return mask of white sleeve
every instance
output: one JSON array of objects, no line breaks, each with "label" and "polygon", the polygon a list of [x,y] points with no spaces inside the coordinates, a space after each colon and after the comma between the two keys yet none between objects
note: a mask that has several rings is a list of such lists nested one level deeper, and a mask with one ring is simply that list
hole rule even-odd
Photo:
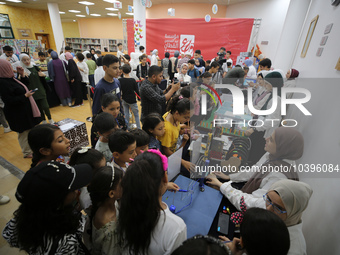
[{"label": "white sleeve", "polygon": [[[278,126],[277,123],[282,120],[281,111],[281,100],[279,96],[278,97],[276,110],[271,114],[266,116],[262,126],[260,126],[256,127],[256,130],[261,131],[265,131],[269,129],[273,128],[273,126]],[[273,99],[271,99],[268,103],[267,109],[270,109],[272,106]]]},{"label": "white sleeve", "polygon": [[268,93],[262,100],[258,102],[258,104],[254,106],[255,109],[260,110],[261,110],[261,109],[265,103],[268,99],[270,95],[270,93]]},{"label": "white sleeve", "polygon": [[249,172],[243,171],[239,171],[238,173],[234,173],[229,175],[231,181],[236,182],[241,182],[248,181],[254,173],[253,171],[247,171]]},{"label": "white sleeve", "polygon": [[229,201],[239,210],[241,210],[240,205],[240,201],[242,196],[243,197],[247,208],[257,207],[266,209],[265,208],[265,202],[262,196],[268,191],[257,192],[259,196],[255,196],[252,194],[243,193],[242,191],[234,188],[231,185],[232,182],[225,182],[220,188],[220,190],[223,195],[228,198]]},{"label": "white sleeve", "polygon": [[89,74],[89,69],[87,64],[85,62],[84,69],[84,74],[87,75]]},{"label": "white sleeve", "polygon": [[170,254],[182,244],[187,238],[187,228],[185,224],[184,223],[184,227],[173,240],[170,240],[171,242],[168,247],[164,254],[164,255],[168,255]]}]

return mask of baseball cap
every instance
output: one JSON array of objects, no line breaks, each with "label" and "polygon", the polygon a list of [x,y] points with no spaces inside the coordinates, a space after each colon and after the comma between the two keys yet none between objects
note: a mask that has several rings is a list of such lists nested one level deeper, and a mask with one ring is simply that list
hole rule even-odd
[{"label": "baseball cap", "polygon": [[28,171],[20,182],[15,195],[18,201],[22,203],[38,205],[41,204],[45,205],[50,204],[58,205],[63,202],[67,194],[72,191],[79,189],[90,183],[92,176],[92,169],[90,165],[86,164],[80,164],[72,167],[64,163],[53,161],[46,161],[48,162],[43,162]]},{"label": "baseball cap", "polygon": [[73,49],[69,46],[65,46],[65,50],[71,50]]}]

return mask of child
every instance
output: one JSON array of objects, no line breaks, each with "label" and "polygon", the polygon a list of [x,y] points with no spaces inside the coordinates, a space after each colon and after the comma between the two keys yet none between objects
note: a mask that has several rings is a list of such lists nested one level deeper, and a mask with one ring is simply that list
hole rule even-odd
[{"label": "child", "polygon": [[88,67],[89,72],[88,73],[88,79],[90,84],[94,89],[95,85],[94,78],[94,73],[96,69],[96,63],[92,58],[92,57],[91,53],[87,53],[86,55],[87,61],[86,59],[86,63]]},{"label": "child", "polygon": [[77,61],[78,59],[77,65],[81,75],[82,79],[82,92],[83,99],[87,99],[86,98],[87,93],[86,86],[89,82],[88,76],[89,70],[87,64],[83,61],[84,59],[84,55],[81,53],[77,53],[76,55]]},{"label": "child", "polygon": [[[172,98],[168,104],[167,109],[168,112],[163,115],[164,122],[165,126],[165,132],[163,136],[159,138],[161,142],[163,151],[165,155],[169,157],[171,155],[175,152],[180,129],[180,125],[189,121],[191,115],[190,110],[193,106],[189,99],[185,98],[181,96],[177,96]],[[191,164],[190,162],[182,159],[181,162],[184,167],[189,171]]]},{"label": "child", "polygon": [[137,83],[134,79],[130,77],[129,73],[131,72],[131,68],[129,64],[122,65],[123,76],[124,77],[119,79],[121,85],[122,99],[122,105],[124,109],[125,119],[125,121],[128,128],[128,124],[129,126],[130,113],[129,108],[133,112],[135,119],[138,130],[140,128],[139,112],[136,98],[136,94],[139,95],[139,91]]},{"label": "child", "polygon": [[148,133],[147,133],[143,130],[139,129],[135,129],[129,132],[134,135],[136,142],[136,154],[138,155],[149,149],[149,137]]},{"label": "child", "polygon": [[98,114],[95,119],[94,124],[97,130],[98,136],[99,134],[99,139],[96,144],[95,149],[103,153],[107,162],[111,162],[112,160],[112,152],[111,152],[108,144],[109,138],[109,137],[118,127],[115,118],[110,114],[106,112],[101,112],[103,113]]},{"label": "child", "polygon": [[95,87],[96,85],[105,75],[105,73],[103,69],[103,58],[102,56],[98,58],[97,57],[96,65],[97,63],[97,68],[94,73],[94,77]]},{"label": "child", "polygon": [[[118,128],[125,130],[127,129],[124,117],[121,113],[120,110],[120,105],[119,100],[117,96],[109,93],[102,95],[101,104],[101,109],[98,113],[105,112],[110,113],[115,119],[118,126]],[[96,142],[97,144],[98,139],[97,134],[96,136],[97,131],[96,127],[93,125],[91,129],[91,142],[92,148],[95,148]],[[94,116],[93,121],[93,123],[96,117],[97,116]]]},{"label": "child", "polygon": [[170,212],[169,208],[162,200],[162,196],[166,190],[168,181],[167,172],[167,158],[158,151],[155,150],[141,153],[130,166],[126,172],[121,184],[123,192],[121,200],[118,222],[118,232],[120,240],[126,249],[122,254],[128,254],[130,249],[130,254],[171,254],[186,238],[186,226],[184,222],[181,218]]},{"label": "child", "polygon": [[202,65],[200,61],[198,60],[200,59],[195,59],[195,69],[199,70],[200,74],[204,73],[205,71],[205,67],[203,66]]},{"label": "child", "polygon": [[41,124],[31,129],[28,135],[28,142],[30,147],[33,152],[33,155],[31,167],[33,167],[39,164],[44,161],[56,160],[60,155],[65,156],[69,155],[70,147],[70,140],[64,136],[63,132],[55,125],[47,124]]},{"label": "child", "polygon": [[38,54],[39,60],[35,61],[36,64],[45,75],[48,76],[48,70],[47,65],[46,56],[44,52],[38,52]]},{"label": "child", "polygon": [[112,134],[109,138],[109,147],[112,153],[113,157],[112,165],[121,169],[125,172],[129,162],[136,156],[136,140],[133,134],[130,133],[122,130],[118,130]]},{"label": "child", "polygon": [[136,74],[139,79],[139,80],[144,81],[147,76],[148,76],[149,64],[147,62],[147,56],[143,54],[139,58],[141,63],[137,66],[137,70]]},{"label": "child", "polygon": [[189,69],[187,74],[191,77],[191,81],[194,82],[196,82],[197,78],[200,76],[200,72],[195,68],[195,60],[191,59],[188,62],[188,69]]},{"label": "child", "polygon": [[94,91],[92,110],[93,115],[94,115],[98,114],[101,108],[101,100],[102,96],[106,93],[110,93],[116,95],[120,100],[121,96],[120,89],[120,84],[117,78],[118,78],[119,65],[119,61],[117,57],[113,55],[108,54],[104,56],[103,61],[103,68],[105,72],[105,76],[96,84],[95,93]]},{"label": "child", "polygon": [[165,132],[164,125],[164,121],[162,117],[157,113],[152,113],[148,115],[147,115],[143,123],[143,129],[149,136],[149,146],[148,144],[149,149],[156,149],[161,151],[161,144],[157,137],[159,137],[163,136]]},{"label": "child", "polygon": [[[102,167],[106,166],[106,162],[105,158],[103,154],[97,150],[91,148],[85,147],[80,147],[82,148],[77,148],[72,154],[69,163],[69,165],[73,166],[86,163],[87,164],[89,164],[92,168],[94,174]],[[88,209],[92,204],[89,193],[87,187],[83,187],[80,191],[79,202],[81,206],[81,208],[86,209]]]},{"label": "child", "polygon": [[90,246],[91,254],[97,255],[102,254],[120,254],[119,250],[117,233],[115,233],[116,227],[116,223],[118,219],[118,208],[119,206],[117,201],[121,198],[122,191],[120,183],[123,176],[123,171],[118,168],[113,168],[109,166],[104,166],[98,170],[95,174],[88,188],[93,206],[92,207],[89,219],[91,241],[89,245]]}]

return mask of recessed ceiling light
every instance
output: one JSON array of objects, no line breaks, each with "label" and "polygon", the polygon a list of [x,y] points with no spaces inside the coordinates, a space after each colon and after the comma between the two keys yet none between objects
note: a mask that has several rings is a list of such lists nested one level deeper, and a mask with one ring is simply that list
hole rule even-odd
[{"label": "recessed ceiling light", "polygon": [[82,1],[77,3],[80,3],[78,4],[89,5],[94,5],[94,3],[86,1]]},{"label": "recessed ceiling light", "polygon": [[132,13],[125,13],[128,15],[135,15]]},{"label": "recessed ceiling light", "polygon": [[81,11],[75,10],[69,10],[69,12],[76,13],[81,13]]},{"label": "recessed ceiling light", "polygon": [[81,17],[87,17],[84,15],[76,15],[74,16]]},{"label": "recessed ceiling light", "polygon": [[118,2],[115,0],[103,0],[103,1],[111,3]]},{"label": "recessed ceiling light", "polygon": [[19,3],[23,1],[20,0],[5,0],[10,2]]},{"label": "recessed ceiling light", "polygon": [[102,16],[99,14],[89,14],[92,16]]},{"label": "recessed ceiling light", "polygon": [[7,4],[4,2],[0,2],[0,4]]},{"label": "recessed ceiling light", "polygon": [[59,14],[65,14],[65,12],[59,11]]},{"label": "recessed ceiling light", "polygon": [[112,13],[107,13],[107,15],[112,16],[118,16],[118,14]]},{"label": "recessed ceiling light", "polygon": [[76,20],[73,20],[73,22],[76,22]]},{"label": "recessed ceiling light", "polygon": [[114,8],[105,8],[106,10],[113,11],[118,11],[118,9]]}]

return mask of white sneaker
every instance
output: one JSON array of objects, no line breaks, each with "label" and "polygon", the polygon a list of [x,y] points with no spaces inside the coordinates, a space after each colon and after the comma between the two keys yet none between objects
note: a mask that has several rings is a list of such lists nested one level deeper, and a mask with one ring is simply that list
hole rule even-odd
[{"label": "white sneaker", "polygon": [[0,205],[2,205],[8,203],[10,200],[11,199],[7,196],[2,196],[1,194],[0,199]]},{"label": "white sneaker", "polygon": [[47,122],[48,121],[44,120],[43,119],[42,124],[47,124]]},{"label": "white sneaker", "polygon": [[6,127],[8,128],[4,128],[4,133],[7,133],[13,131],[9,128],[11,127]]},{"label": "white sneaker", "polygon": [[49,123],[52,124],[54,124],[55,123],[53,119],[49,119]]}]

